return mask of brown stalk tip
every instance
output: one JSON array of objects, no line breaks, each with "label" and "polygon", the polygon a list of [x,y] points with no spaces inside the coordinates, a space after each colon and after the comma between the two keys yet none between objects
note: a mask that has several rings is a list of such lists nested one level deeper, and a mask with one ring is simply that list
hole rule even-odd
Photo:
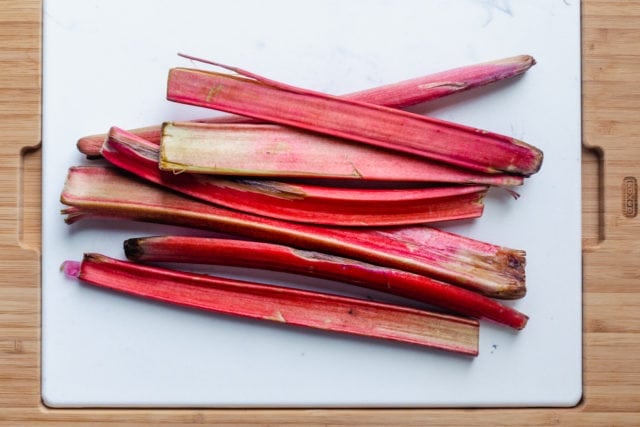
[{"label": "brown stalk tip", "polygon": [[499,65],[519,65],[519,67],[523,72],[527,70],[536,64],[535,58],[533,56],[526,54],[522,54],[511,57],[500,59],[493,61],[488,62],[488,64]]},{"label": "brown stalk tip", "polygon": [[136,260],[143,256],[144,256],[144,250],[139,243],[140,239],[136,238],[132,238],[124,241],[123,245],[125,254],[127,258],[132,260]]},{"label": "brown stalk tip", "polygon": [[513,285],[514,286],[506,287],[502,291],[497,291],[493,296],[494,298],[506,300],[514,300],[523,298],[526,296],[527,290],[525,286]]},{"label": "brown stalk tip", "polygon": [[537,64],[537,63],[534,57],[529,55],[525,55],[523,56],[527,57],[529,64],[530,62],[530,67],[531,67]]}]

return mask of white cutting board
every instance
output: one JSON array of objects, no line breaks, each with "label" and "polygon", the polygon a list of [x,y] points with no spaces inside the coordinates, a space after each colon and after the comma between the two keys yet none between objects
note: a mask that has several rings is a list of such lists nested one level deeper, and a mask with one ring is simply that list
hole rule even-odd
[{"label": "white cutting board", "polygon": [[[579,1],[575,0],[513,1],[422,1],[273,1],[44,0],[43,122],[42,395],[47,406],[373,407],[496,406],[572,406],[581,399],[581,170]],[[528,296],[512,304],[532,317],[527,327],[519,333],[482,322],[479,357],[473,359],[404,345],[296,329],[176,308],[93,289],[64,278],[58,268],[65,259],[80,259],[83,252],[95,251],[122,258],[121,241],[128,237],[184,231],[137,223],[113,224],[99,220],[70,226],[63,224],[59,196],[68,166],[87,163],[74,147],[79,136],[103,132],[113,125],[127,128],[212,115],[205,110],[176,105],[164,100],[167,71],[170,67],[194,65],[176,56],[179,51],[238,66],[298,86],[340,94],[459,66],[520,54],[532,54],[539,63],[522,78],[412,110],[512,135],[542,148],[546,156],[542,170],[520,189],[521,199],[513,200],[503,191],[491,191],[483,218],[445,227],[475,238],[528,251]],[[344,287],[327,282],[268,273],[216,268],[221,273],[308,286],[326,285],[340,293]]]}]

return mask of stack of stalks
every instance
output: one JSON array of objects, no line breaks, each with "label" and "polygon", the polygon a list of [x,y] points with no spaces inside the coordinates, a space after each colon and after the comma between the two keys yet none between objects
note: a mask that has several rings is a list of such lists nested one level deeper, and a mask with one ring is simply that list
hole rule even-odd
[{"label": "stack of stalks", "polygon": [[[442,231],[428,224],[474,218],[483,214],[483,200],[491,186],[512,190],[541,168],[542,151],[508,136],[407,112],[403,108],[520,75],[536,63],[530,55],[463,67],[339,97],[286,85],[237,68],[211,63],[235,72],[231,74],[184,68],[170,69],[166,97],[171,101],[233,113],[193,122],[175,122],[129,131],[114,127],[106,134],[81,137],[76,147],[90,159],[104,159],[108,164],[71,167],[61,196],[67,223],[94,217],[178,225],[220,233],[221,237],[167,235],[127,239],[124,243],[127,262],[95,253],[87,253],[81,262],[65,261],[64,273],[93,285],[151,299],[216,312],[415,344],[477,356],[479,319],[485,319],[517,330],[524,328],[529,317],[499,300],[522,298],[525,294],[525,252]],[[201,274],[161,266],[166,262],[235,266],[314,276],[405,297],[428,305],[430,310]]]}]

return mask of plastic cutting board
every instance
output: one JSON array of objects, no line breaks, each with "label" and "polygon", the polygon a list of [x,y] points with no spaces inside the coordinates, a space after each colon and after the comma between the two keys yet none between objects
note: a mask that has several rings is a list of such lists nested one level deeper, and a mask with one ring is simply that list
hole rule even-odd
[{"label": "plastic cutting board", "polygon": [[[102,406],[243,407],[401,407],[572,406],[582,395],[581,336],[580,113],[580,10],[578,1],[377,1],[258,1],[44,0],[43,119],[42,395],[46,405],[64,407]],[[415,111],[511,135],[540,147],[546,153],[542,170],[518,190],[522,196],[514,201],[505,191],[491,190],[483,218],[442,228],[499,244],[527,250],[528,295],[512,304],[532,317],[526,329],[518,333],[482,322],[479,357],[473,359],[408,346],[295,329],[181,309],[96,290],[64,278],[58,268],[65,259],[80,259],[83,252],[95,251],[122,258],[121,241],[128,237],[167,233],[167,228],[145,224],[95,221],[68,226],[63,223],[59,196],[68,166],[87,163],[74,147],[79,136],[104,132],[112,125],[128,128],[212,115],[206,110],[172,104],[164,99],[167,70],[174,66],[195,66],[175,53],[183,52],[238,66],[298,86],[340,94],[464,65],[527,53],[539,62],[524,77],[411,109]],[[346,291],[337,284],[269,273],[217,268],[218,273],[305,286],[327,286],[337,292]]]}]

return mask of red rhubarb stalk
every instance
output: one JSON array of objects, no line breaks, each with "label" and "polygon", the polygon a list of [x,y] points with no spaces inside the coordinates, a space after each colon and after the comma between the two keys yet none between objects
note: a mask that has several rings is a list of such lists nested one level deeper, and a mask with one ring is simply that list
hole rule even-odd
[{"label": "red rhubarb stalk", "polygon": [[420,275],[361,262],[352,259],[311,251],[302,250],[270,243],[230,239],[184,236],[163,236],[159,237],[136,238],[125,240],[124,247],[127,258],[133,261],[152,262],[173,262],[220,265],[253,268],[292,273],[338,281],[406,297],[455,312],[462,315],[491,320],[516,329],[522,329],[526,325],[528,317],[514,309],[474,292]]},{"label": "red rhubarb stalk", "polygon": [[145,298],[208,311],[317,329],[402,342],[474,356],[478,355],[478,321],[403,307],[326,294],[178,271],[117,260],[98,254],[86,254],[81,263],[68,261],[63,264],[64,272],[91,285]]},{"label": "red rhubarb stalk", "polygon": [[489,296],[504,298],[519,298],[525,295],[525,251],[506,248],[425,226],[411,226],[377,229],[363,229],[320,227],[256,216],[219,207],[176,194],[131,178],[112,169],[100,167],[72,167],[69,172],[61,197],[61,202],[71,207],[64,210],[67,224],[86,218],[95,217],[119,218],[200,228],[305,249],[329,253],[428,276],[482,292]]},{"label": "red rhubarb stalk", "polygon": [[483,209],[482,201],[488,188],[484,186],[455,186],[397,189],[360,189],[329,187],[268,181],[225,179],[212,176],[186,173],[177,175],[160,171],[158,167],[159,147],[121,129],[112,128],[101,152],[104,158],[113,164],[146,180],[211,203],[259,215],[299,222],[327,225],[350,226],[383,226],[426,223],[431,222],[475,218],[481,216]]},{"label": "red rhubarb stalk", "polygon": [[167,99],[181,103],[219,110],[267,121],[326,134],[415,155],[486,173],[512,173],[528,176],[538,171],[542,161],[542,151],[514,138],[404,111],[346,99],[286,85],[234,68],[230,68],[245,75],[240,76],[183,68],[173,68],[168,74]]},{"label": "red rhubarb stalk", "polygon": [[222,175],[293,178],[328,178],[360,181],[407,182],[429,182],[509,186],[522,184],[523,180],[521,176],[502,174],[488,174],[470,171],[429,160],[324,135],[269,124],[210,124],[186,122],[163,124],[159,168],[174,173],[189,172]]},{"label": "red rhubarb stalk", "polygon": [[[353,93],[343,96],[346,98],[369,103],[399,108],[406,107],[482,86],[501,80],[517,76],[522,74],[535,64],[535,60],[529,55],[520,55],[499,60],[457,68],[413,79],[403,81]],[[99,157],[99,152],[105,138],[106,134],[98,134],[84,137],[78,140],[77,146],[80,152],[90,157]],[[161,130],[159,125],[131,130],[131,132],[151,142],[160,143]],[[233,116],[220,116],[211,118],[195,120],[198,122],[225,123],[245,123],[251,120],[245,117]]]}]

